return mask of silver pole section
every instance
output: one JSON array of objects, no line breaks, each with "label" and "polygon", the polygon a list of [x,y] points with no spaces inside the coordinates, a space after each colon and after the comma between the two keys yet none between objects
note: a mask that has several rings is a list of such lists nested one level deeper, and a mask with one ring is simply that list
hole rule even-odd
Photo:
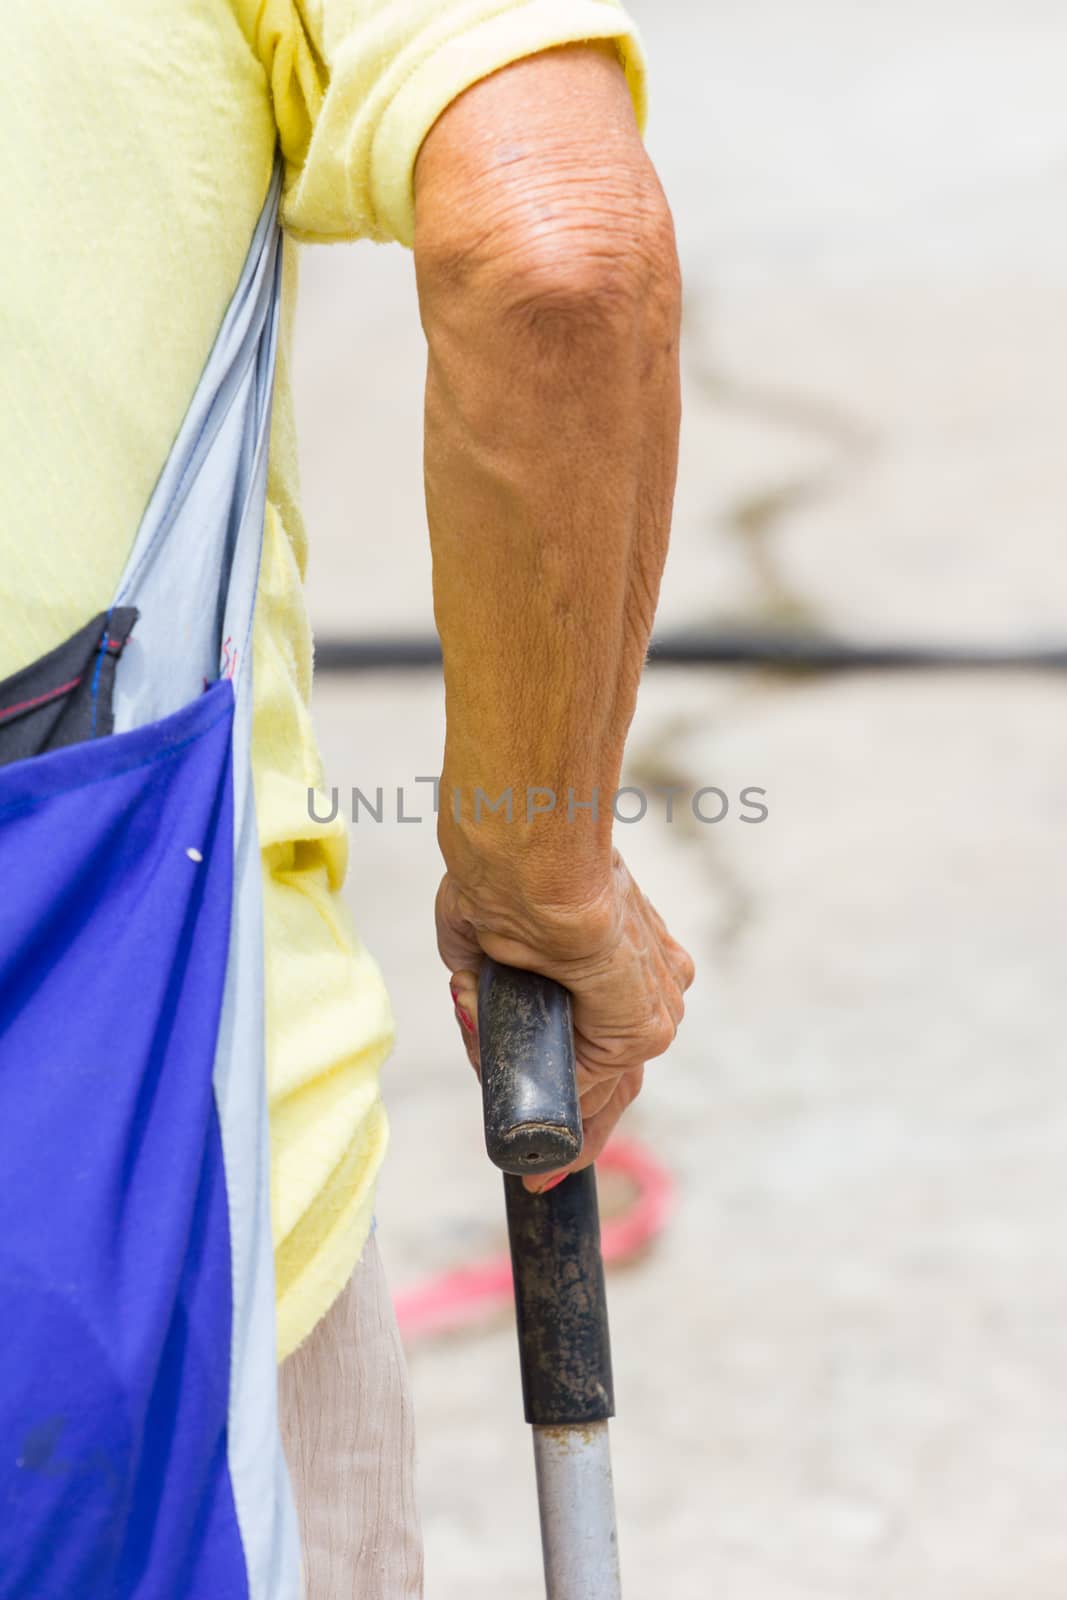
[{"label": "silver pole section", "polygon": [[622,1600],[608,1422],[603,1421],[579,1426],[533,1426],[533,1434],[547,1600]]}]

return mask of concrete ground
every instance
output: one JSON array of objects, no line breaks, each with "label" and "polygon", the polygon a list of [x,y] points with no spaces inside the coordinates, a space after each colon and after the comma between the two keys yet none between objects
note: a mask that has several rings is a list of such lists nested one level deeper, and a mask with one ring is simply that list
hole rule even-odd
[{"label": "concrete ground", "polygon": [[[1067,958],[1064,682],[1022,674],[791,679],[711,671],[648,673],[630,744],[630,781],[765,787],[770,815],[761,826],[648,819],[618,832],[637,876],[700,961],[687,1022],[672,1056],[655,1068],[628,1124],[677,1174],[679,1209],[655,1249],[610,1281],[619,1411],[614,1445],[627,1594],[677,1600],[1063,1600],[1067,1592],[1067,1089],[1064,1082]],[[900,0],[893,6],[634,0],[653,63],[650,143],[676,211],[687,290],[684,434],[674,542],[661,624],[796,624],[856,637],[991,643],[1062,638],[1067,630],[1067,189],[1067,11],[1051,0]],[[297,374],[316,623],[323,632],[425,631],[432,621],[419,470],[422,351],[409,257],[366,248],[305,253]],[[382,1248],[397,1286],[503,1246],[500,1184],[482,1155],[478,1100],[457,1040],[430,920],[438,869],[431,826],[361,823],[354,831],[350,902],[392,985],[401,1037],[386,1077],[395,1138],[380,1203]],[[430,1600],[533,1600],[541,1594],[533,1480],[509,1317],[413,1348]],[[438,771],[443,717],[438,683],[425,676],[320,680],[315,693],[330,782],[371,788]]]}]

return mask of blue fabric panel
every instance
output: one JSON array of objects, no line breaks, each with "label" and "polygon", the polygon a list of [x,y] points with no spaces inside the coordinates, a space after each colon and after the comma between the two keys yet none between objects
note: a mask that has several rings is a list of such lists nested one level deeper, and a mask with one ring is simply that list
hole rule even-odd
[{"label": "blue fabric panel", "polygon": [[246,1600],[248,1585],[227,1463],[232,1304],[227,1199],[212,1075],[229,942],[233,882],[232,687],[224,681],[163,722],[0,769],[0,1598],[22,1600]]}]

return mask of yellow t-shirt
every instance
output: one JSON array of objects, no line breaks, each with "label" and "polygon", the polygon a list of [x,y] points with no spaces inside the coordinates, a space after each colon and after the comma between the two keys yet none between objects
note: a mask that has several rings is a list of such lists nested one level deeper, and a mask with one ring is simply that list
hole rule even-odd
[{"label": "yellow t-shirt", "polygon": [[420,143],[437,116],[465,87],[510,61],[556,44],[591,38],[617,39],[640,119],[644,113],[640,43],[615,0],[5,0],[0,26],[5,134],[0,146],[0,189],[6,204],[0,257],[0,485],[0,679],[56,645],[108,603],[241,271],[279,142],[285,158],[285,310],[277,376],[265,532],[254,639],[254,774],[265,883],[268,1074],[280,1357],[304,1339],[351,1273],[365,1240],[387,1130],[377,1075],[392,1040],[392,1018],[378,969],[350,927],[339,897],[348,852],[343,825],[310,822],[306,791],[323,780],[310,718],[311,642],[302,589],[307,546],[299,509],[287,346],[295,288],[295,240],[413,240],[412,171]]}]

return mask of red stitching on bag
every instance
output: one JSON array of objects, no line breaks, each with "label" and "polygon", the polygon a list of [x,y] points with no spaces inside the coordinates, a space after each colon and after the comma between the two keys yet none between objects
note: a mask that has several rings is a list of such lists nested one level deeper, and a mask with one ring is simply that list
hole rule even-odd
[{"label": "red stitching on bag", "polygon": [[83,674],[56,688],[36,697],[0,709],[0,723],[22,712],[47,703],[69,692],[81,683]]}]

